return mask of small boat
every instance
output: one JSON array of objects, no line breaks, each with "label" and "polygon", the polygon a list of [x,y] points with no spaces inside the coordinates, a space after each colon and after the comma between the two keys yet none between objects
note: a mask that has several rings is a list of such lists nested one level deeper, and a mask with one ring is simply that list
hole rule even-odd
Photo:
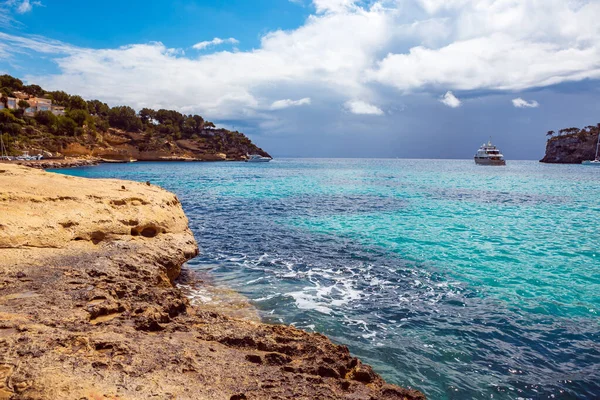
[{"label": "small boat", "polygon": [[599,150],[600,148],[600,134],[599,132],[596,150],[595,159],[590,161],[590,160],[583,161],[582,163],[583,165],[600,166]]},{"label": "small boat", "polygon": [[269,157],[265,157],[257,154],[253,154],[251,155],[247,155],[246,163],[247,162],[268,162],[272,160],[273,159]]},{"label": "small boat", "polygon": [[503,155],[496,146],[492,144],[490,139],[487,144],[484,143],[478,150],[474,158],[476,164],[481,165],[503,166],[506,165],[506,162]]}]

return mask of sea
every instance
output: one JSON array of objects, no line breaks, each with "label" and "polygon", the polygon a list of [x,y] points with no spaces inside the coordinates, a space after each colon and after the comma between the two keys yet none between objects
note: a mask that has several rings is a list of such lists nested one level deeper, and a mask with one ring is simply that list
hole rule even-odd
[{"label": "sea", "polygon": [[530,161],[509,161],[505,167],[477,166],[470,160],[342,159],[276,159],[269,163],[220,162],[216,163],[139,162],[60,170],[54,172],[93,178],[119,178],[153,183],[178,194],[202,253],[187,266],[209,276],[214,284],[235,290],[249,299],[265,322],[287,324],[325,334],[374,367],[388,382],[421,390],[430,399],[599,399],[600,391],[600,168],[577,165],[551,165]]}]

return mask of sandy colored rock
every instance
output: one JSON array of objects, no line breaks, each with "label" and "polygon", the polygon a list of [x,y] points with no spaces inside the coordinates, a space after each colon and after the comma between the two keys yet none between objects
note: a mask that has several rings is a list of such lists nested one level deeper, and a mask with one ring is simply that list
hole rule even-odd
[{"label": "sandy colored rock", "polygon": [[184,262],[197,254],[197,246],[177,198],[172,194],[152,185],[116,180],[93,180],[63,176],[12,165],[0,165],[0,399],[379,399],[424,399],[421,393],[386,384],[372,369],[350,355],[346,347],[333,344],[326,337],[285,326],[274,326],[228,316],[226,310],[191,305],[188,299],[172,283]]}]

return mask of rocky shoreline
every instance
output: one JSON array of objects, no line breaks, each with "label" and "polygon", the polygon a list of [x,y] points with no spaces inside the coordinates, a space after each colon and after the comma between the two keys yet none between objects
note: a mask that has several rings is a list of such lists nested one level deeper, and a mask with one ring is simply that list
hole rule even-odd
[{"label": "rocky shoreline", "polygon": [[96,158],[65,158],[63,159],[53,159],[31,160],[0,161],[0,166],[4,164],[24,166],[39,169],[50,169],[71,168],[87,166],[94,166],[104,162],[100,159]]},{"label": "rocky shoreline", "polygon": [[[5,164],[26,166],[27,167],[39,169],[51,169],[72,168],[88,166],[95,166],[104,163],[126,163],[130,161],[122,160],[115,160],[92,157],[83,158],[81,157],[67,157],[60,159],[23,160],[13,160],[9,161],[1,160],[0,165]],[[141,160],[133,160],[137,161],[176,162],[209,162],[232,161],[244,161],[244,158],[237,160],[221,158],[189,158],[172,156],[174,157],[162,157],[153,159]]]},{"label": "rocky shoreline", "polygon": [[0,399],[281,399],[425,399],[420,392],[387,384],[369,367],[350,355],[347,347],[335,345],[323,335],[307,333],[292,327],[269,325],[247,319],[233,317],[215,307],[193,306],[173,282],[180,274],[183,263],[197,254],[198,249],[178,199],[172,194],[153,185],[119,180],[92,180],[60,175],[9,164],[0,164]]}]

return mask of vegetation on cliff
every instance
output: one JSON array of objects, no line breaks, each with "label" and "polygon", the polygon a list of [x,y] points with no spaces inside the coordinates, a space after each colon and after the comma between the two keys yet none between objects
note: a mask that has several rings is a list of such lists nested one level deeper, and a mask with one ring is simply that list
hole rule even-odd
[{"label": "vegetation on cliff", "polygon": [[581,129],[576,127],[566,128],[561,129],[557,132],[553,131],[548,131],[545,135],[550,137],[549,140],[558,140],[562,137],[571,137],[576,136],[582,139],[588,136],[598,135],[600,131],[600,123],[593,125],[587,126]]},{"label": "vegetation on cliff", "polygon": [[[0,111],[0,131],[10,154],[17,155],[24,151],[57,153],[61,155],[91,155],[108,158],[125,159],[129,158],[146,159],[243,159],[246,154],[253,153],[269,156],[266,152],[254,145],[243,133],[216,128],[214,124],[198,115],[188,115],[172,110],[143,108],[138,112],[126,105],[111,107],[99,100],[86,100],[77,95],[70,95],[63,91],[47,91],[36,85],[24,85],[22,81],[9,75],[1,75],[0,80],[0,104],[4,106]],[[38,111],[34,113],[25,113],[30,104],[25,100],[19,100],[14,109],[8,109],[8,99],[15,96],[15,92],[21,92],[33,97],[52,100],[52,105],[65,107],[64,115],[56,115],[51,111]]]},{"label": "vegetation on cliff", "polygon": [[553,131],[549,131],[545,134],[549,136],[544,157],[540,162],[552,163],[579,164],[586,160],[593,160],[595,156],[596,145],[600,131],[600,123],[595,125],[591,125],[581,129],[575,127],[562,129],[557,132]]}]

